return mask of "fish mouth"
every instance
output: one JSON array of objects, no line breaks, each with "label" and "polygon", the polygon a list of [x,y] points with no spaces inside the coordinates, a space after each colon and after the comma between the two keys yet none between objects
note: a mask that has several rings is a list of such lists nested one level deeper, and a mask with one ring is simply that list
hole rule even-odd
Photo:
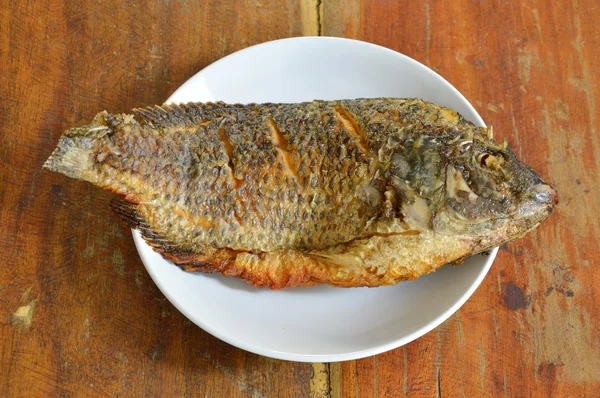
[{"label": "fish mouth", "polygon": [[541,183],[532,187],[530,190],[526,191],[522,197],[523,201],[517,211],[517,219],[528,219],[537,224],[545,220],[551,213],[559,201],[558,194],[554,188],[545,183]]},{"label": "fish mouth", "polygon": [[548,207],[553,208],[559,203],[559,199],[557,191],[554,188],[547,184],[539,184],[534,186],[532,190],[535,196],[535,198],[540,204]]}]

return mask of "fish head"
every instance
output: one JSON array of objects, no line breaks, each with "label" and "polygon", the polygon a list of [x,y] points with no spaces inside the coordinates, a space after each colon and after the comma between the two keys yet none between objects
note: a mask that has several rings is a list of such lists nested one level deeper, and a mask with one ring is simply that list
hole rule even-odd
[{"label": "fish head", "polygon": [[432,222],[435,230],[460,232],[470,235],[488,237],[491,242],[500,243],[520,237],[535,227],[549,216],[558,201],[557,192],[539,177],[531,168],[519,161],[507,144],[499,144],[494,141],[491,129],[479,128],[472,131],[467,131],[448,143],[444,149],[445,182],[443,192],[443,200],[439,201],[436,215]]}]

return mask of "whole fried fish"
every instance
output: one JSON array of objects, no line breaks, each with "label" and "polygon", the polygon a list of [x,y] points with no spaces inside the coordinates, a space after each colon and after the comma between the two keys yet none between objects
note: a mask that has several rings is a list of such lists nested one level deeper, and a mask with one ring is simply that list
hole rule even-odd
[{"label": "whole fried fish", "polygon": [[146,241],[163,256],[188,271],[214,272],[242,278],[251,284],[275,289],[324,283],[342,287],[387,285],[417,278],[442,266],[523,236],[549,216],[556,202],[556,192],[518,159],[508,147],[494,142],[491,129],[476,127],[453,110],[416,99],[383,98],[313,102],[294,104],[257,104],[193,103],[134,109],[131,114],[99,113],[89,125],[67,130],[44,167],[121,194],[121,199],[113,201],[113,207],[133,228],[138,228]]}]

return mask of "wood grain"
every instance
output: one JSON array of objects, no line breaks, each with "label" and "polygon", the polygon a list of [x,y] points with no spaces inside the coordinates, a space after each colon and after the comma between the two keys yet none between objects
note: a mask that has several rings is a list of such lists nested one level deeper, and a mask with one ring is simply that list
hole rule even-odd
[{"label": "wood grain", "polygon": [[43,1],[2,3],[0,10],[0,171],[1,175],[0,194],[0,397],[35,396],[106,396],[116,394],[131,396],[306,396],[310,390],[311,365],[274,360],[247,353],[219,341],[185,319],[162,295],[151,280],[140,261],[128,231],[108,209],[109,196],[85,184],[40,169],[64,129],[87,121],[100,109],[119,112],[141,105],[161,103],[185,80],[210,63],[230,53],[259,42],[302,34],[299,4],[274,1],[195,2],[191,1]]},{"label": "wood grain", "polygon": [[596,188],[600,182],[599,111],[596,106],[600,95],[598,75],[600,35],[595,23],[600,15],[600,8],[595,1],[576,1],[563,5],[543,1],[505,2],[495,1],[476,3],[469,1],[441,2],[350,1],[324,1],[323,34],[352,37],[392,48],[428,65],[455,85],[474,105],[487,123],[493,125],[496,136],[507,140],[520,158],[556,187],[562,202],[550,219],[526,238],[502,247],[493,268],[480,287],[460,311],[433,332],[406,346],[377,357],[341,364],[334,396],[591,396],[600,389],[600,274],[596,268],[600,258],[600,197]]},{"label": "wood grain", "polygon": [[[579,0],[561,4],[537,0],[514,2],[345,0],[123,1],[90,1],[43,0],[32,2],[3,1],[0,13],[0,396],[333,396],[429,397],[440,396],[594,396],[600,389],[600,273],[595,269],[600,259],[600,197],[596,187],[600,185],[599,29],[600,6],[594,0]],[[111,195],[40,168],[64,128],[86,122],[100,109],[116,112],[163,101],[184,81],[208,64],[232,52],[260,42],[302,34],[342,36],[364,40],[389,47],[421,61],[449,80],[473,103],[486,122],[516,150],[516,154],[558,189],[562,201],[550,219],[525,239],[503,246],[491,271],[469,301],[443,325],[413,343],[375,357],[333,364],[308,364],[279,361],[244,352],[214,338],[184,318],[157,289],[142,266],[128,231],[107,208]]]}]

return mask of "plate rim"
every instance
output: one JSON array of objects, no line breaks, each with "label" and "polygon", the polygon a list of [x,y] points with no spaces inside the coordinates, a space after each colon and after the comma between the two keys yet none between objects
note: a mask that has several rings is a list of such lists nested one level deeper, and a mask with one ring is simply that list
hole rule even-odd
[{"label": "plate rim", "polygon": [[[489,254],[474,280],[458,300],[441,314],[419,329],[409,334],[386,343],[373,346],[369,348],[338,354],[302,354],[286,352],[267,348],[251,344],[227,334],[223,333],[221,329],[205,322],[194,314],[188,311],[171,292],[149,265],[150,260],[146,258],[142,247],[151,249],[143,239],[137,230],[132,229],[132,236],[141,260],[156,286],[175,308],[196,325],[218,339],[236,347],[255,354],[282,360],[301,362],[335,362],[359,359],[377,355],[405,345],[421,337],[430,332],[452,316],[455,312],[459,310],[478,288],[489,271],[498,251],[498,247],[491,249]],[[218,67],[222,63],[227,62],[245,52],[251,51],[257,47],[264,47],[283,42],[296,41],[319,41],[344,42],[366,47],[373,47],[392,56],[401,58],[406,62],[411,63],[445,83],[450,90],[461,99],[477,119],[472,121],[479,125],[485,126],[484,121],[473,106],[462,93],[443,77],[433,70],[420,62],[397,51],[366,41],[344,38],[324,36],[302,36],[279,39],[265,42],[250,46],[227,55],[213,62],[197,72],[180,85],[166,100],[164,104],[173,103],[172,99],[190,82]]]}]

